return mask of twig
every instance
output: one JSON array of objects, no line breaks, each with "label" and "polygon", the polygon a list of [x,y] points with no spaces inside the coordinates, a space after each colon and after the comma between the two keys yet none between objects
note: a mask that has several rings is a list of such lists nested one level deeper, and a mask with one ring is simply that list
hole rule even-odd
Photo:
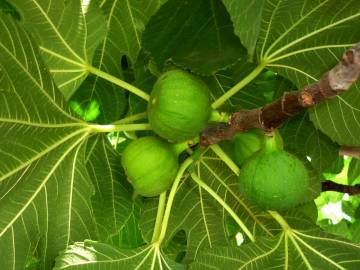
[{"label": "twig", "polygon": [[263,107],[250,110],[241,110],[232,114],[228,123],[216,123],[208,125],[201,133],[200,142],[203,146],[206,146],[217,143],[222,140],[231,139],[236,133],[246,131],[255,128],[260,128],[267,132],[279,127],[284,121],[304,110],[315,105],[332,98],[344,91],[348,90],[352,83],[356,81],[360,73],[360,42],[354,47],[349,49],[344,53],[340,62],[333,68],[324,74],[320,80],[312,84],[305,86],[302,90],[289,92],[285,92],[281,98]]},{"label": "twig", "polygon": [[354,147],[342,146],[339,151],[339,155],[342,156],[349,156],[358,159],[360,159],[360,148],[358,147]]},{"label": "twig", "polygon": [[350,195],[355,195],[360,194],[360,184],[357,184],[353,186],[340,184],[328,180],[323,182],[322,183],[322,191],[334,191],[342,193],[347,193]]}]

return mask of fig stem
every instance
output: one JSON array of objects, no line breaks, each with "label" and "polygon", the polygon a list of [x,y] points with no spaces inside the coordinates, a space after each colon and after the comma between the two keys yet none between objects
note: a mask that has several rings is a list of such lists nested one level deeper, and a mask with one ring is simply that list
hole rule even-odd
[{"label": "fig stem", "polygon": [[226,202],[214,191],[204,182],[194,173],[191,173],[191,176],[194,181],[202,188],[206,191],[222,206],[235,221],[252,242],[255,242],[255,238],[248,228],[246,226],[240,219],[238,216]]},{"label": "fig stem", "polygon": [[112,125],[116,125],[121,124],[131,123],[135,121],[143,119],[147,117],[147,113],[145,112],[141,113],[135,114],[124,118],[111,123]]},{"label": "fig stem", "polygon": [[187,142],[184,142],[180,143],[172,144],[171,146],[174,150],[177,156],[178,156],[184,151],[188,148],[188,144]]},{"label": "fig stem", "polygon": [[240,169],[239,168],[233,161],[222,149],[219,145],[215,144],[213,145],[210,146],[210,147],[219,158],[237,175],[237,177],[240,173]]},{"label": "fig stem", "polygon": [[99,132],[97,133],[108,132],[112,132],[129,131],[146,130],[150,130],[152,129],[149,123],[143,123],[141,124],[120,124],[112,125],[114,124],[104,125],[99,125],[97,124],[89,125],[91,128],[93,132]]},{"label": "fig stem", "polygon": [[351,147],[342,145],[339,151],[339,155],[342,156],[349,156],[358,159],[360,159],[360,148],[358,147]]},{"label": "fig stem", "polygon": [[276,141],[275,136],[265,136],[265,147],[266,151],[270,152],[275,151],[279,148]]},{"label": "fig stem", "polygon": [[160,246],[165,237],[169,219],[172,206],[176,193],[178,187],[181,179],[182,178],[184,173],[188,166],[190,166],[193,162],[193,158],[189,157],[182,163],[175,178],[174,182],[169,193],[168,199],[167,201],[165,210],[161,227],[160,233],[157,239],[152,243],[155,243]]},{"label": "fig stem", "polygon": [[217,110],[212,110],[210,115],[209,122],[223,122],[228,123],[230,121],[230,117],[229,113],[225,112],[220,112]]},{"label": "fig stem", "polygon": [[93,66],[87,66],[87,70],[91,73],[110,82],[123,88],[134,94],[147,101],[151,100],[149,94],[130,84],[110,74],[102,71],[98,69]]},{"label": "fig stem", "polygon": [[156,242],[160,234],[161,228],[162,223],[165,209],[166,201],[166,191],[165,191],[160,194],[159,199],[157,213],[154,229],[151,242],[152,243]]},{"label": "fig stem", "polygon": [[291,229],[291,228],[286,221],[278,212],[274,211],[268,210],[268,212],[276,221],[283,229],[285,231],[290,231]]},{"label": "fig stem", "polygon": [[249,83],[260,74],[267,64],[264,62],[265,63],[260,63],[256,68],[243,79],[225,93],[212,103],[212,108],[215,109],[219,107],[225,102],[239,91],[245,86]]}]

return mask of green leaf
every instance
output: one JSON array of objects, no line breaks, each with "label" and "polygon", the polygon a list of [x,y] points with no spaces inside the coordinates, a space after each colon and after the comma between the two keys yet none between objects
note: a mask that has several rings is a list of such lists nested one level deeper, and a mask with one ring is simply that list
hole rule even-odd
[{"label": "green leaf", "polygon": [[[100,6],[106,18],[106,23],[108,31],[104,40],[96,51],[93,65],[98,68],[116,77],[124,78],[124,71],[120,64],[125,55],[130,60],[128,64],[130,66],[134,65],[142,47],[141,42],[142,33],[149,18],[157,11],[161,4],[159,0],[148,0],[132,1],[128,0],[122,1],[103,1],[97,0],[94,5]],[[107,123],[120,119],[126,108],[124,92],[120,87],[110,83],[99,77],[95,77],[91,82],[88,88],[87,95],[89,97],[96,96],[102,104],[103,117],[100,120],[101,123]]]},{"label": "green leaf", "polygon": [[59,0],[55,1],[41,0],[31,0],[27,1],[19,0],[9,0],[10,3],[14,5],[21,15],[23,24],[33,35],[38,43],[44,60],[49,68],[58,87],[67,99],[70,98],[88,74],[87,66],[91,64],[95,50],[106,34],[106,23],[99,9],[82,10],[81,1],[71,1]]},{"label": "green leaf", "polygon": [[261,24],[263,5],[264,7],[265,0],[250,1],[246,0],[222,0],[229,13],[233,22],[236,35],[239,37],[243,45],[247,48],[250,59],[252,59],[259,33]]},{"label": "green leaf", "polygon": [[335,224],[333,224],[330,220],[326,219],[320,221],[319,224],[324,231],[330,234],[332,234],[340,236],[344,238],[349,238],[349,234],[350,234],[348,225],[347,221],[346,221],[343,219],[339,222]]},{"label": "green leaf", "polygon": [[350,225],[350,229],[352,236],[351,240],[357,243],[360,244],[360,222],[358,219],[357,221]]},{"label": "green leaf", "polygon": [[78,241],[96,236],[90,198],[94,191],[85,166],[85,140],[91,130],[87,124],[73,117],[66,107],[64,98],[55,85],[29,35],[18,26],[9,16],[1,15],[0,20],[0,94],[0,145],[1,160],[0,165],[0,249],[2,269],[24,269],[27,257],[33,254],[41,261],[42,268],[49,270],[57,253],[73,241]]},{"label": "green leaf", "polygon": [[141,38],[146,25],[150,18],[160,7],[163,1],[157,0],[143,0],[133,1],[129,0],[117,1],[108,1],[96,0],[97,4],[101,7],[106,17],[108,33],[98,52],[96,63],[105,71],[112,73],[118,70],[120,61],[122,56],[125,55],[129,57],[131,63],[134,64],[142,47]]},{"label": "green leaf", "polygon": [[[264,71],[256,78],[248,84],[240,91],[231,97],[222,108],[224,110],[229,110],[232,112],[242,109],[252,109],[261,107],[269,103],[280,96],[285,91],[291,89],[292,85],[288,80],[281,76],[270,71]],[[204,78],[208,83],[212,92],[213,98],[214,100],[225,93],[236,84],[236,80],[241,80],[242,77],[246,75],[249,71],[244,68],[249,68],[248,63],[239,63],[226,70],[217,73],[211,76]]]},{"label": "green leaf", "polygon": [[268,237],[258,238],[255,243],[246,244],[239,247],[227,247],[211,249],[207,249],[200,252],[195,262],[191,264],[189,270],[225,269],[287,269],[358,269],[360,261],[360,245],[353,243],[336,236],[324,233],[299,215],[285,217],[289,226],[275,237],[271,238]]},{"label": "green leaf", "polygon": [[[223,106],[222,108],[223,110],[227,109],[232,112],[242,109],[251,109],[261,107],[267,103],[266,99],[263,94],[261,89],[256,86],[256,82],[253,81],[243,89],[235,95],[229,99],[227,103],[227,107]],[[212,90],[212,95],[214,100],[229,90],[236,83],[233,79],[231,75],[226,71],[221,71],[205,79]]]},{"label": "green leaf", "polygon": [[[191,261],[196,257],[199,250],[207,247],[224,246],[229,244],[229,237],[227,225],[229,217],[228,213],[204,190],[197,185],[188,177],[186,177],[177,191],[168,225],[166,239],[164,245],[166,246],[179,231],[184,231],[187,238],[187,252],[184,261]],[[246,202],[239,196],[237,178],[211,150],[207,150],[193,168],[197,175],[222,197],[239,216],[239,217],[253,233],[264,234],[271,234],[271,227],[266,220],[266,215]],[[143,222],[147,222],[153,225],[156,212],[156,203],[154,202],[144,209]],[[149,225],[147,226],[142,226],[143,232],[148,238],[152,232],[148,231],[153,228]],[[239,231],[243,233],[239,227]],[[246,235],[243,236],[247,239]]]},{"label": "green leaf", "polygon": [[[124,91],[120,88],[115,86],[111,83],[107,81],[91,75],[89,75],[74,94],[69,101],[70,105],[75,102],[77,104],[83,109],[82,119],[86,121],[91,121],[103,124],[107,124],[119,120],[126,110],[127,108],[127,102]],[[86,114],[89,110],[92,104],[96,104],[98,108],[97,109],[95,114]]]},{"label": "green leaf", "polygon": [[158,198],[145,198],[143,204],[141,211],[140,222],[140,228],[142,232],[143,236],[147,243],[150,243],[152,237],[156,219],[156,215],[158,206]]},{"label": "green leaf", "polygon": [[358,159],[353,158],[351,161],[349,166],[347,175],[349,184],[359,184],[360,182],[360,160]]},{"label": "green leaf", "polygon": [[0,3],[0,10],[4,12],[12,15],[13,17],[14,18],[18,20],[20,19],[20,15],[18,13],[14,8],[13,6],[9,4],[6,0],[2,0]]},{"label": "green leaf", "polygon": [[165,269],[174,270],[185,270],[185,266],[177,263],[164,256],[158,246],[151,245],[131,250],[118,249],[113,246],[88,240],[83,243],[76,243],[70,247],[57,258],[54,270],[69,269],[81,270],[104,269],[114,269],[131,270],[135,269],[144,270]]},{"label": "green leaf", "polygon": [[[152,90],[152,88],[156,81],[157,77],[153,74],[151,69],[155,65],[148,55],[143,51],[141,51],[139,57],[133,66],[134,70],[134,85],[141,89],[150,94]],[[147,102],[143,99],[131,93],[130,92],[129,99],[129,113],[132,114],[141,113],[147,110]]]},{"label": "green leaf", "polygon": [[118,233],[125,225],[132,216],[133,201],[131,197],[132,189],[126,178],[125,174],[121,165],[120,157],[111,146],[107,138],[101,135],[91,137],[88,143],[87,166],[90,178],[95,188],[95,194],[92,198],[92,204],[94,217],[96,222],[99,239],[105,242],[113,235]]},{"label": "green leaf", "polygon": [[204,74],[211,74],[216,71],[225,68],[234,63],[240,58],[245,58],[245,51],[238,39],[234,34],[232,24],[224,6],[220,1],[212,0],[184,1],[182,0],[168,0],[150,20],[146,27],[143,37],[143,44],[145,49],[149,51],[154,58],[160,68],[162,69],[166,61],[171,59],[177,64],[191,69],[196,72]]},{"label": "green leaf", "polygon": [[[337,64],[344,50],[360,40],[360,34],[358,30],[360,26],[360,2],[356,0],[347,1],[343,0],[314,1],[292,0],[276,0],[274,1],[266,1],[263,11],[262,23],[257,48],[257,55],[260,63],[269,68],[288,78],[299,88],[319,80],[321,75]],[[357,87],[352,87],[348,92],[318,106],[310,114],[310,118],[318,128],[333,140],[340,144],[353,145],[360,145],[360,130],[359,126],[360,112],[359,92]]]},{"label": "green leaf", "polygon": [[324,173],[337,174],[338,174],[343,170],[344,166],[344,158],[342,156],[338,156],[332,163],[324,172]]},{"label": "green leaf", "polygon": [[298,155],[305,158],[307,157],[315,169],[320,172],[329,167],[338,156],[339,147],[326,136],[316,129],[313,124],[309,121],[306,113],[290,119],[281,129],[281,133],[284,140],[284,144],[286,148]]},{"label": "green leaf", "polygon": [[[145,198],[140,218],[140,228],[147,243],[150,243],[152,239],[155,223],[158,206],[159,201],[157,197],[155,198]],[[186,244],[187,240],[187,236],[184,230],[180,230],[164,245],[163,252],[165,254],[170,258],[178,262],[181,262],[185,255],[187,250],[187,246]]]},{"label": "green leaf", "polygon": [[141,203],[135,202],[133,206],[131,214],[122,228],[117,234],[111,236],[111,237],[107,242],[119,248],[131,249],[136,248],[141,246],[145,243],[143,239],[139,224]]}]

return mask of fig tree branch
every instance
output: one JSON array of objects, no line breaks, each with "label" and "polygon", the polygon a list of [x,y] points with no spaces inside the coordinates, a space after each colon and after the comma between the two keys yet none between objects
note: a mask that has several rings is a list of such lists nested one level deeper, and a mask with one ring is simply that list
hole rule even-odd
[{"label": "fig tree branch", "polygon": [[339,155],[342,156],[349,156],[358,159],[360,159],[360,147],[354,147],[342,146],[339,151]]},{"label": "fig tree branch", "polygon": [[347,50],[343,55],[340,62],[333,68],[324,74],[320,80],[306,86],[302,89],[298,91],[285,92],[282,97],[269,104],[262,107],[250,110],[241,110],[232,114],[228,123],[219,123],[209,124],[202,132],[200,136],[200,141],[201,145],[206,146],[217,143],[223,140],[231,139],[236,133],[246,131],[255,128],[259,128],[267,132],[279,127],[283,122],[306,109],[314,106],[322,102],[330,99],[347,90],[358,77],[360,73],[360,42],[355,46]]},{"label": "fig tree branch", "polygon": [[334,191],[342,193],[347,193],[350,195],[355,195],[360,194],[360,184],[353,185],[355,186],[339,184],[329,180],[328,180],[321,183],[322,185],[322,191]]}]

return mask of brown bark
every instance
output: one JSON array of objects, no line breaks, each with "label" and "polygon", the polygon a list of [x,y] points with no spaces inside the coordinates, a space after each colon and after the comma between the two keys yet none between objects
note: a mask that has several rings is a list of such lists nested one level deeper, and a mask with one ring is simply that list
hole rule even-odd
[{"label": "brown bark", "polygon": [[360,148],[358,147],[354,147],[342,146],[339,151],[339,155],[342,156],[349,156],[358,159],[360,159]]},{"label": "brown bark", "polygon": [[282,123],[291,117],[308,108],[334,97],[340,93],[346,91],[358,77],[360,73],[360,42],[354,47],[349,49],[344,53],[340,62],[333,68],[324,74],[320,80],[310,85],[304,87],[302,90],[289,92],[285,92],[281,98],[261,108],[249,110],[243,110],[236,112],[231,115],[229,123],[217,123],[209,124],[202,132],[200,136],[200,141],[201,145],[206,146],[217,143],[223,140],[231,139],[236,133],[246,131],[255,128],[260,128],[267,132],[279,127]]},{"label": "brown bark", "polygon": [[348,185],[344,185],[333,182],[329,180],[322,182],[322,191],[334,191],[342,193],[347,193],[350,195],[355,195],[360,194],[360,184],[359,184],[352,186]]}]

